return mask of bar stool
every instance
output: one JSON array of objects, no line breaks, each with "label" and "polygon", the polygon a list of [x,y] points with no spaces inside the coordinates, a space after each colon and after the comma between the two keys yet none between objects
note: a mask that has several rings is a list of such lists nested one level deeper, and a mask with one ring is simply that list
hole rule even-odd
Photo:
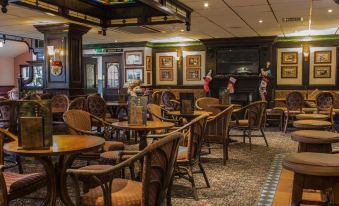
[{"label": "bar stool", "polygon": [[[296,206],[302,204],[314,204],[319,202],[303,200],[302,198],[303,190],[306,189],[320,190],[322,194],[326,194],[326,203],[331,203],[334,205],[339,205],[339,156],[333,154],[315,153],[311,153],[305,152],[303,153],[294,153],[289,155],[285,157],[282,164],[285,169],[289,170],[294,172],[293,186],[292,193],[292,200],[291,205]],[[330,191],[330,194],[325,192]]]},{"label": "bar stool", "polygon": [[324,120],[324,121],[328,119],[329,118],[328,115],[322,114],[298,114],[297,116],[296,114],[296,119],[299,120]]},{"label": "bar stool", "polygon": [[331,144],[334,143],[339,142],[339,133],[317,130],[301,130],[291,133],[291,139],[299,143],[298,152],[308,152],[327,153],[331,153],[332,149]]},{"label": "bar stool", "polygon": [[298,120],[293,122],[293,126],[298,129],[322,130],[324,130],[332,128],[332,123],[328,121],[318,120]]}]

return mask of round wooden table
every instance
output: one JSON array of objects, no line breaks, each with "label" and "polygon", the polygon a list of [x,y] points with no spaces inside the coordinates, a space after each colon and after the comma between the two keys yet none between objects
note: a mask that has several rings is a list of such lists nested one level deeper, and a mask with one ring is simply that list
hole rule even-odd
[{"label": "round wooden table", "polygon": [[296,119],[301,120],[325,120],[329,119],[329,116],[328,115],[320,114],[298,114],[297,116],[296,114]]},{"label": "round wooden table", "polygon": [[145,125],[131,125],[127,122],[129,121],[121,121],[123,122],[118,122],[112,123],[112,126],[115,128],[123,130],[133,130],[139,133],[140,139],[139,148],[140,150],[144,149],[147,145],[147,136],[148,132],[158,130],[164,129],[168,129],[174,126],[175,126],[175,124],[170,122],[151,121],[147,121],[147,124]]},{"label": "round wooden table", "polygon": [[112,118],[113,118],[119,117],[119,115],[122,109],[123,110],[124,110],[128,116],[128,102],[123,102],[113,101],[109,101],[111,102],[106,102],[106,105],[110,113]]},{"label": "round wooden table", "polygon": [[[46,199],[47,205],[52,206],[56,205],[56,200],[58,196],[65,205],[74,205],[70,199],[67,191],[66,182],[67,176],[66,171],[72,164],[75,158],[82,153],[91,151],[99,149],[103,145],[105,141],[103,138],[92,136],[68,135],[53,135],[53,145],[50,149],[40,150],[30,150],[18,149],[18,142],[15,141],[5,144],[3,148],[5,152],[28,157],[33,157],[42,163],[47,174],[49,183],[48,185],[48,195]],[[58,156],[59,158],[58,163],[53,164],[52,156]]]},{"label": "round wooden table", "polygon": [[214,112],[202,111],[196,110],[191,114],[184,114],[179,111],[169,111],[168,114],[173,116],[180,117],[187,119],[189,121],[190,121],[199,116],[205,114],[212,115],[213,113]]}]

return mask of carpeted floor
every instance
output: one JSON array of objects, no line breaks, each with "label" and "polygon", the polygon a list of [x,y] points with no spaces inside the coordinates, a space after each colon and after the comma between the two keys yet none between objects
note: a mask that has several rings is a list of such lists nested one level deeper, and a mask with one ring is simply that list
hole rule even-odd
[{"label": "carpeted floor", "polygon": [[[290,140],[289,133],[284,134],[275,129],[267,129],[266,134],[269,145],[268,149],[265,145],[262,137],[254,137],[252,151],[250,151],[248,144],[238,143],[232,143],[229,148],[229,154],[230,158],[227,162],[226,166],[222,166],[222,154],[221,145],[215,145],[216,149],[212,150],[212,154],[202,157],[202,161],[211,184],[211,188],[207,188],[201,174],[195,174],[198,191],[199,201],[194,201],[189,182],[181,179],[176,181],[173,190],[173,198],[172,203],[179,206],[186,205],[221,205],[244,206],[257,205],[267,174],[274,158],[277,154],[286,153],[297,150],[297,144]],[[10,205],[38,205],[40,201],[29,198],[25,198],[14,202]],[[28,163],[25,165],[26,171],[34,171],[38,169],[35,164]],[[39,191],[39,192],[30,196],[35,197],[44,197],[45,191]],[[240,141],[242,141],[242,138],[234,138]],[[70,192],[72,196],[72,189]],[[57,205],[63,205],[61,203]]]}]

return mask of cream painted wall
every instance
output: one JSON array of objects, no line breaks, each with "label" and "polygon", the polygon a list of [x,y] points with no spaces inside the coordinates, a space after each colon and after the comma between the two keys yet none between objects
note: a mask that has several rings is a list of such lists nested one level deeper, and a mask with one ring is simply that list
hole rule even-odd
[{"label": "cream painted wall", "polygon": [[14,78],[14,58],[6,57],[0,57],[0,86],[11,86],[15,85]]}]

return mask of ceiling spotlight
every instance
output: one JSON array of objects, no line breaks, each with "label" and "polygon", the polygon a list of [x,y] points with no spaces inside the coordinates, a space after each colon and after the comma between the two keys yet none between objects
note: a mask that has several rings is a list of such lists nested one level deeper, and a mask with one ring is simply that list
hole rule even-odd
[{"label": "ceiling spotlight", "polygon": [[117,40],[113,41],[116,43],[119,41]]},{"label": "ceiling spotlight", "polygon": [[261,19],[257,22],[262,23],[263,23],[263,20]]},{"label": "ceiling spotlight", "polygon": [[328,13],[332,13],[334,11],[332,9],[328,9]]},{"label": "ceiling spotlight", "polygon": [[207,2],[205,2],[204,5],[205,8],[208,8],[209,7],[209,3]]},{"label": "ceiling spotlight", "polygon": [[184,32],[186,30],[182,29],[181,28],[180,32]]}]

